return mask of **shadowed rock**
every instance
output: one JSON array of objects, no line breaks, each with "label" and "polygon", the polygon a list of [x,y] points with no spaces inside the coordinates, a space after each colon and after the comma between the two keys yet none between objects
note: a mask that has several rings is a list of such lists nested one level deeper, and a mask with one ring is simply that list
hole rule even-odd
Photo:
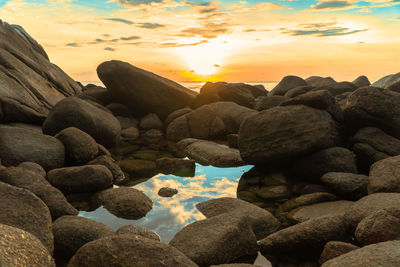
[{"label": "shadowed rock", "polygon": [[378,192],[395,192],[400,193],[400,155],[395,157],[391,157],[377,162],[373,164],[370,170],[370,182],[368,186],[368,193],[370,194]]},{"label": "shadowed rock", "polygon": [[339,241],[329,241],[325,246],[320,256],[319,260],[319,264],[321,265],[325,262],[331,259],[339,256],[359,248],[353,244]]},{"label": "shadowed rock", "polygon": [[371,84],[371,83],[367,77],[365,76],[359,76],[359,77],[355,79],[352,83],[354,84],[358,87],[370,86]]},{"label": "shadowed rock", "polygon": [[117,234],[130,234],[139,235],[156,241],[160,241],[160,236],[155,232],[151,230],[141,226],[135,225],[126,225],[124,226],[123,226],[116,231]]},{"label": "shadowed rock", "polygon": [[302,78],[295,76],[286,76],[281,80],[277,86],[270,91],[269,95],[280,95],[282,96],[291,89],[292,89],[299,86],[305,86],[308,84]]}]

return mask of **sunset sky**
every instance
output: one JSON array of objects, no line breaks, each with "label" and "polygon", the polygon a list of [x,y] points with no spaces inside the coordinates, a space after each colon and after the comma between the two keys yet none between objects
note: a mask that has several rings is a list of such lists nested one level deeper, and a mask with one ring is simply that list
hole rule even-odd
[{"label": "sunset sky", "polygon": [[95,70],[98,64],[106,60],[119,59],[177,81],[198,81],[213,80],[236,81],[276,81],[286,75],[293,74],[305,78],[312,75],[331,76],[337,80],[352,80],[365,73],[373,82],[382,76],[400,71],[400,0],[345,1],[319,0],[280,0],[272,1],[250,0],[246,1],[228,0],[224,1],[137,0],[0,0],[0,18],[12,24],[20,24],[45,48],[51,60],[75,79],[81,81],[93,81],[98,80]]}]

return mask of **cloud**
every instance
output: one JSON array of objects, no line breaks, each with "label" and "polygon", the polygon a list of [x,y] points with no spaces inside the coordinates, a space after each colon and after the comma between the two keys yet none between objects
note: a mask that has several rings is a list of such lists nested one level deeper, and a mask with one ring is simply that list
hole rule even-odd
[{"label": "cloud", "polygon": [[168,47],[168,48],[171,47],[180,47],[195,46],[209,42],[207,40],[203,40],[198,42],[192,43],[183,44],[177,43],[164,43],[160,44],[160,46],[165,48]]},{"label": "cloud", "polygon": [[107,47],[105,48],[104,49],[104,50],[109,51],[115,51],[115,49],[111,47]]},{"label": "cloud", "polygon": [[367,31],[369,29],[362,29],[352,30],[346,27],[336,26],[337,22],[331,22],[329,23],[322,23],[304,24],[300,24],[301,29],[283,29],[282,34],[288,34],[293,36],[312,35],[319,37],[323,37],[340,36],[353,34]]},{"label": "cloud", "polygon": [[70,43],[67,43],[66,46],[73,47],[80,47],[80,45],[78,43],[74,42]]},{"label": "cloud", "polygon": [[148,5],[154,3],[160,3],[164,1],[162,0],[117,0],[117,4],[118,3],[125,6],[133,6],[144,5]]},{"label": "cloud", "polygon": [[125,24],[132,25],[133,23],[132,21],[120,18],[108,18],[105,20],[120,22]]},{"label": "cloud", "polygon": [[335,1],[323,1],[318,3],[317,5],[313,6],[313,8],[318,10],[319,9],[340,9],[347,8],[353,5],[347,1],[337,1],[333,0]]},{"label": "cloud", "polygon": [[137,23],[138,27],[144,28],[147,29],[155,29],[163,27],[165,27],[165,25],[156,23]]},{"label": "cloud", "polygon": [[230,31],[229,27],[230,25],[226,23],[214,23],[210,22],[198,27],[193,27],[187,28],[181,31],[181,35],[179,36],[190,37],[200,37],[208,39],[213,39],[218,37],[219,35],[228,33]]},{"label": "cloud", "polygon": [[142,38],[139,36],[132,36],[128,37],[120,37],[120,40],[127,41],[132,40],[136,40]]}]

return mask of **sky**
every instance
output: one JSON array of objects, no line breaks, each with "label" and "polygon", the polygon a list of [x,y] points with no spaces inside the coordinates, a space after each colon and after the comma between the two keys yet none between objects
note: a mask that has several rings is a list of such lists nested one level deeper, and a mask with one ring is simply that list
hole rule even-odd
[{"label": "sky", "polygon": [[78,81],[97,81],[96,67],[102,62],[113,59],[126,61],[136,66],[177,81],[278,81],[286,75],[295,75],[305,78],[315,75],[332,77],[338,81],[351,81],[360,75],[367,75],[372,82],[383,76],[400,71],[400,0],[373,0],[367,1],[345,0],[278,0],[272,1],[250,0],[245,1],[231,0],[209,1],[203,0],[0,0],[0,18],[11,24],[19,24],[43,46],[53,62]]}]

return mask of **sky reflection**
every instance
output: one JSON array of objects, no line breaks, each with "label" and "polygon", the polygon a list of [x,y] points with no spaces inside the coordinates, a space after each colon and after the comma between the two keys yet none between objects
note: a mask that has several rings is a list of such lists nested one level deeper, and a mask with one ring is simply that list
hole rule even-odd
[{"label": "sky reflection", "polygon": [[[237,184],[243,173],[249,170],[253,166],[244,166],[233,168],[220,168],[196,164],[196,170],[195,177],[179,177],[172,175],[159,174],[143,183],[134,186],[134,188],[141,190],[150,198],[153,200],[153,208],[145,217],[138,220],[130,220],[119,218],[108,212],[105,208],[101,207],[94,211],[90,212],[81,211],[79,215],[105,224],[116,230],[124,225],[130,224],[144,226],[157,232],[160,236],[162,241],[167,243],[172,239],[174,235],[186,225],[205,218],[195,207],[196,204],[211,199],[221,197],[236,197]],[[178,189],[178,194],[170,198],[165,198],[158,196],[158,190],[163,187],[169,187]]]}]

